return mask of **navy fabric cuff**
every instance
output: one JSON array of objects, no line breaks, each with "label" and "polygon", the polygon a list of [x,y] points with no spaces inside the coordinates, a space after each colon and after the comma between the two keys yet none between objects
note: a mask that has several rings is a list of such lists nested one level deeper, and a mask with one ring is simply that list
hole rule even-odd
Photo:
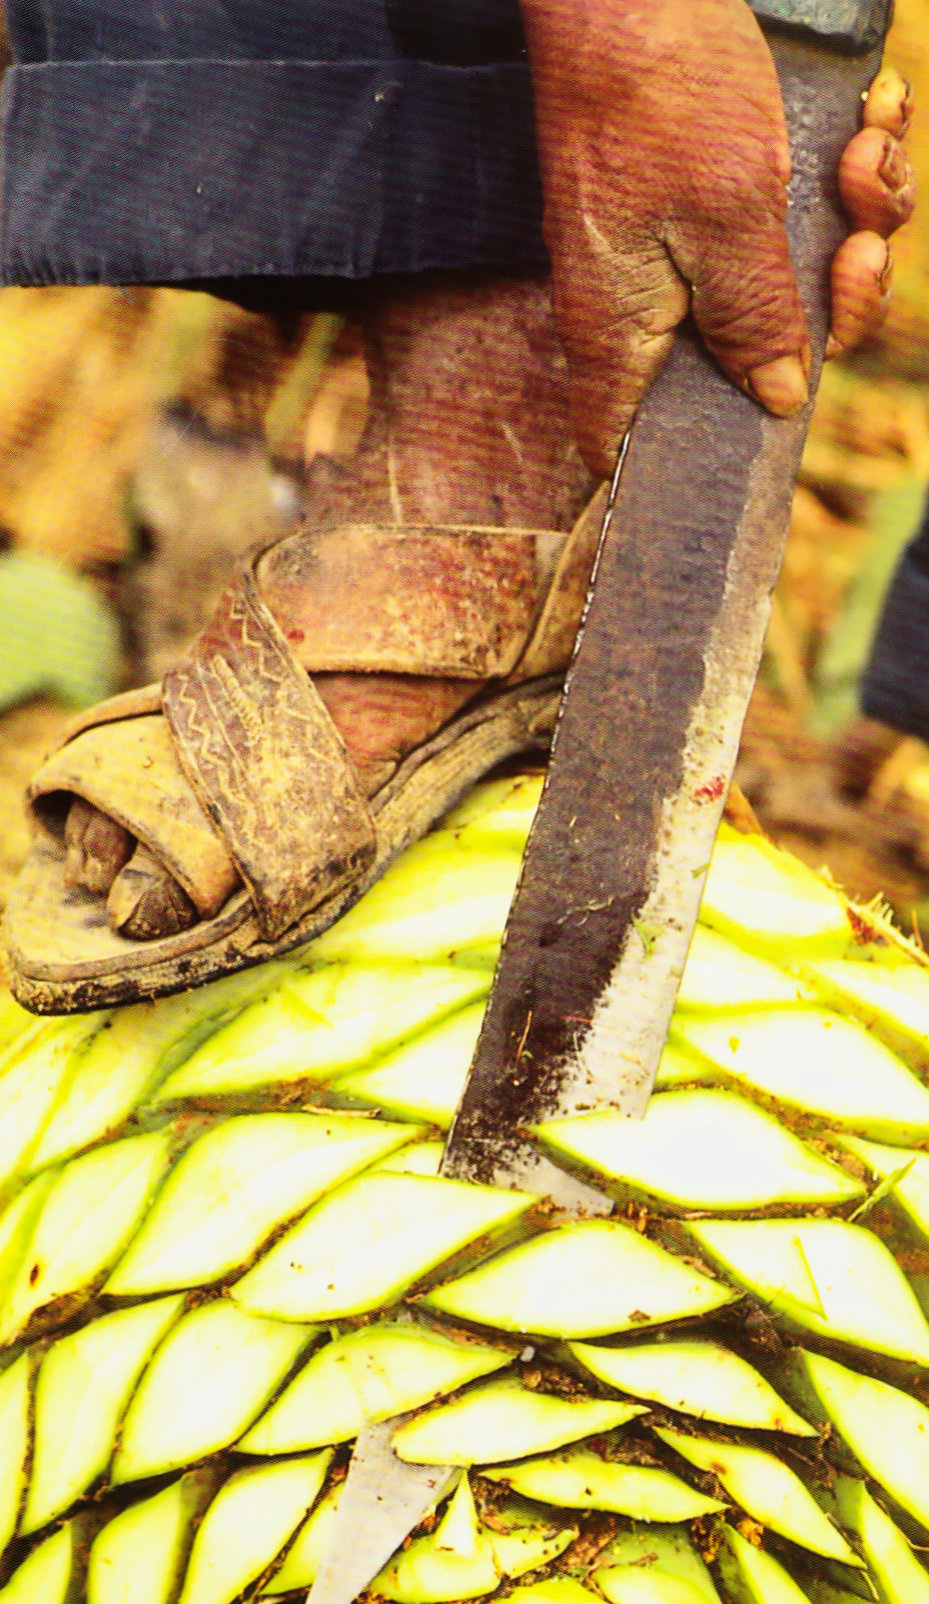
[{"label": "navy fabric cuff", "polygon": [[929,575],[917,560],[921,550],[919,538],[904,553],[888,593],[861,687],[861,703],[864,712],[902,732],[929,741]]},{"label": "navy fabric cuff", "polygon": [[412,60],[271,61],[189,60],[58,62],[13,67],[3,91],[3,193],[0,280],[3,284],[160,283],[263,275],[362,278],[385,273],[486,268],[525,273],[546,266],[529,71],[523,60],[462,67]]}]

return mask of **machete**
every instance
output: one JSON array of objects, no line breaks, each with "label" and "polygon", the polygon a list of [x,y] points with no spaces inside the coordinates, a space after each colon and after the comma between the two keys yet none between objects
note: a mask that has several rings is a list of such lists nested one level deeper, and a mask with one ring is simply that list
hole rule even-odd
[{"label": "machete", "polygon": [[[686,327],[637,414],[614,477],[585,614],[566,686],[541,803],[530,836],[484,1025],[444,1155],[443,1175],[545,1194],[565,1216],[609,1213],[612,1201],[557,1167],[534,1147],[525,1128],[543,1120],[612,1106],[636,1118],[644,1114],[663,1048],[757,671],[812,403],[792,420],[774,419],[727,381]],[[811,328],[816,387],[828,324],[830,262],[847,229],[835,183],[841,152],[859,126],[861,100],[879,64],[892,0],[750,0],[769,37],[782,88],[793,157],[787,219],[793,262]],[[358,1439],[336,1519],[310,1596],[311,1604],[351,1604],[443,1492],[451,1471],[402,1463],[390,1448],[397,1418],[368,1427]]]}]

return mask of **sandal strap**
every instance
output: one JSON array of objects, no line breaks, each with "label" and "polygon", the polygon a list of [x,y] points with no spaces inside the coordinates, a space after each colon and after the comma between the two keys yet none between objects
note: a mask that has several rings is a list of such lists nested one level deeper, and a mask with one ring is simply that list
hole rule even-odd
[{"label": "sandal strap", "polygon": [[326,708],[257,589],[254,556],[243,563],[238,580],[223,595],[213,619],[183,662],[163,680],[162,705],[176,741],[177,756],[200,802],[220,832],[250,892],[262,935],[272,940],[323,899],[358,877],[372,861],[377,845],[373,817],[343,743]]},{"label": "sandal strap", "polygon": [[568,537],[534,530],[463,527],[349,525],[320,532],[306,531],[270,546],[259,564],[260,592],[308,672],[374,672],[482,680],[508,677],[525,647],[544,596],[553,563]]}]

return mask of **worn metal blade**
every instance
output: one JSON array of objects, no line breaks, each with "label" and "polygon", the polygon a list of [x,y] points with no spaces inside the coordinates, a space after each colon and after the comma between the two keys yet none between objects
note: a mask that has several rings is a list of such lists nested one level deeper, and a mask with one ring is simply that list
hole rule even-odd
[{"label": "worn metal blade", "polygon": [[401,1541],[442,1497],[457,1473],[452,1467],[410,1465],[399,1460],[391,1447],[392,1435],[409,1415],[367,1426],[357,1439],[338,1508],[335,1540],[328,1545],[308,1598],[310,1604],[336,1597],[350,1601],[366,1588],[392,1556]]},{"label": "worn metal blade", "polygon": [[[641,1117],[654,1084],[759,661],[811,407],[793,420],[774,420],[726,381],[686,329],[637,416],[599,552],[591,595],[568,680],[545,789],[528,845],[484,1026],[442,1163],[444,1175],[541,1192],[572,1216],[610,1212],[610,1200],[557,1167],[534,1146],[528,1127],[543,1119],[610,1106]],[[842,25],[843,6],[868,39],[887,22],[888,0],[759,0],[758,10],[789,28],[772,42],[790,129],[793,166],[788,222],[794,266],[807,309],[818,374],[828,323],[830,262],[847,229],[835,184],[841,152],[858,127],[860,99],[879,63],[879,52],[845,58],[792,33],[804,7]],[[351,1549],[366,1521],[396,1550],[415,1524],[404,1511],[418,1469],[394,1459],[367,1505],[339,1518],[326,1569],[311,1593],[312,1604],[351,1604],[364,1584]]]}]

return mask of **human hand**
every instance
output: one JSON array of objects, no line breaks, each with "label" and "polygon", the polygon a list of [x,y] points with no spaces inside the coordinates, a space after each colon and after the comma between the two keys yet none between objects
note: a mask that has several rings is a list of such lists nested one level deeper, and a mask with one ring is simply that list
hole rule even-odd
[{"label": "human hand", "polygon": [[[785,227],[790,158],[780,87],[767,43],[745,0],[522,0],[535,91],[539,149],[556,318],[571,370],[572,408],[579,445],[592,471],[606,476],[638,403],[670,350],[676,325],[691,311],[706,344],[727,375],[777,415],[789,415],[807,400],[810,353],[807,325],[792,271]],[[835,257],[830,356],[848,348],[876,328],[887,308],[891,264],[886,239],[913,211],[913,173],[900,143],[909,115],[909,89],[897,73],[883,71],[864,104],[864,127],[844,152],[839,174],[840,193],[854,229]]]}]

